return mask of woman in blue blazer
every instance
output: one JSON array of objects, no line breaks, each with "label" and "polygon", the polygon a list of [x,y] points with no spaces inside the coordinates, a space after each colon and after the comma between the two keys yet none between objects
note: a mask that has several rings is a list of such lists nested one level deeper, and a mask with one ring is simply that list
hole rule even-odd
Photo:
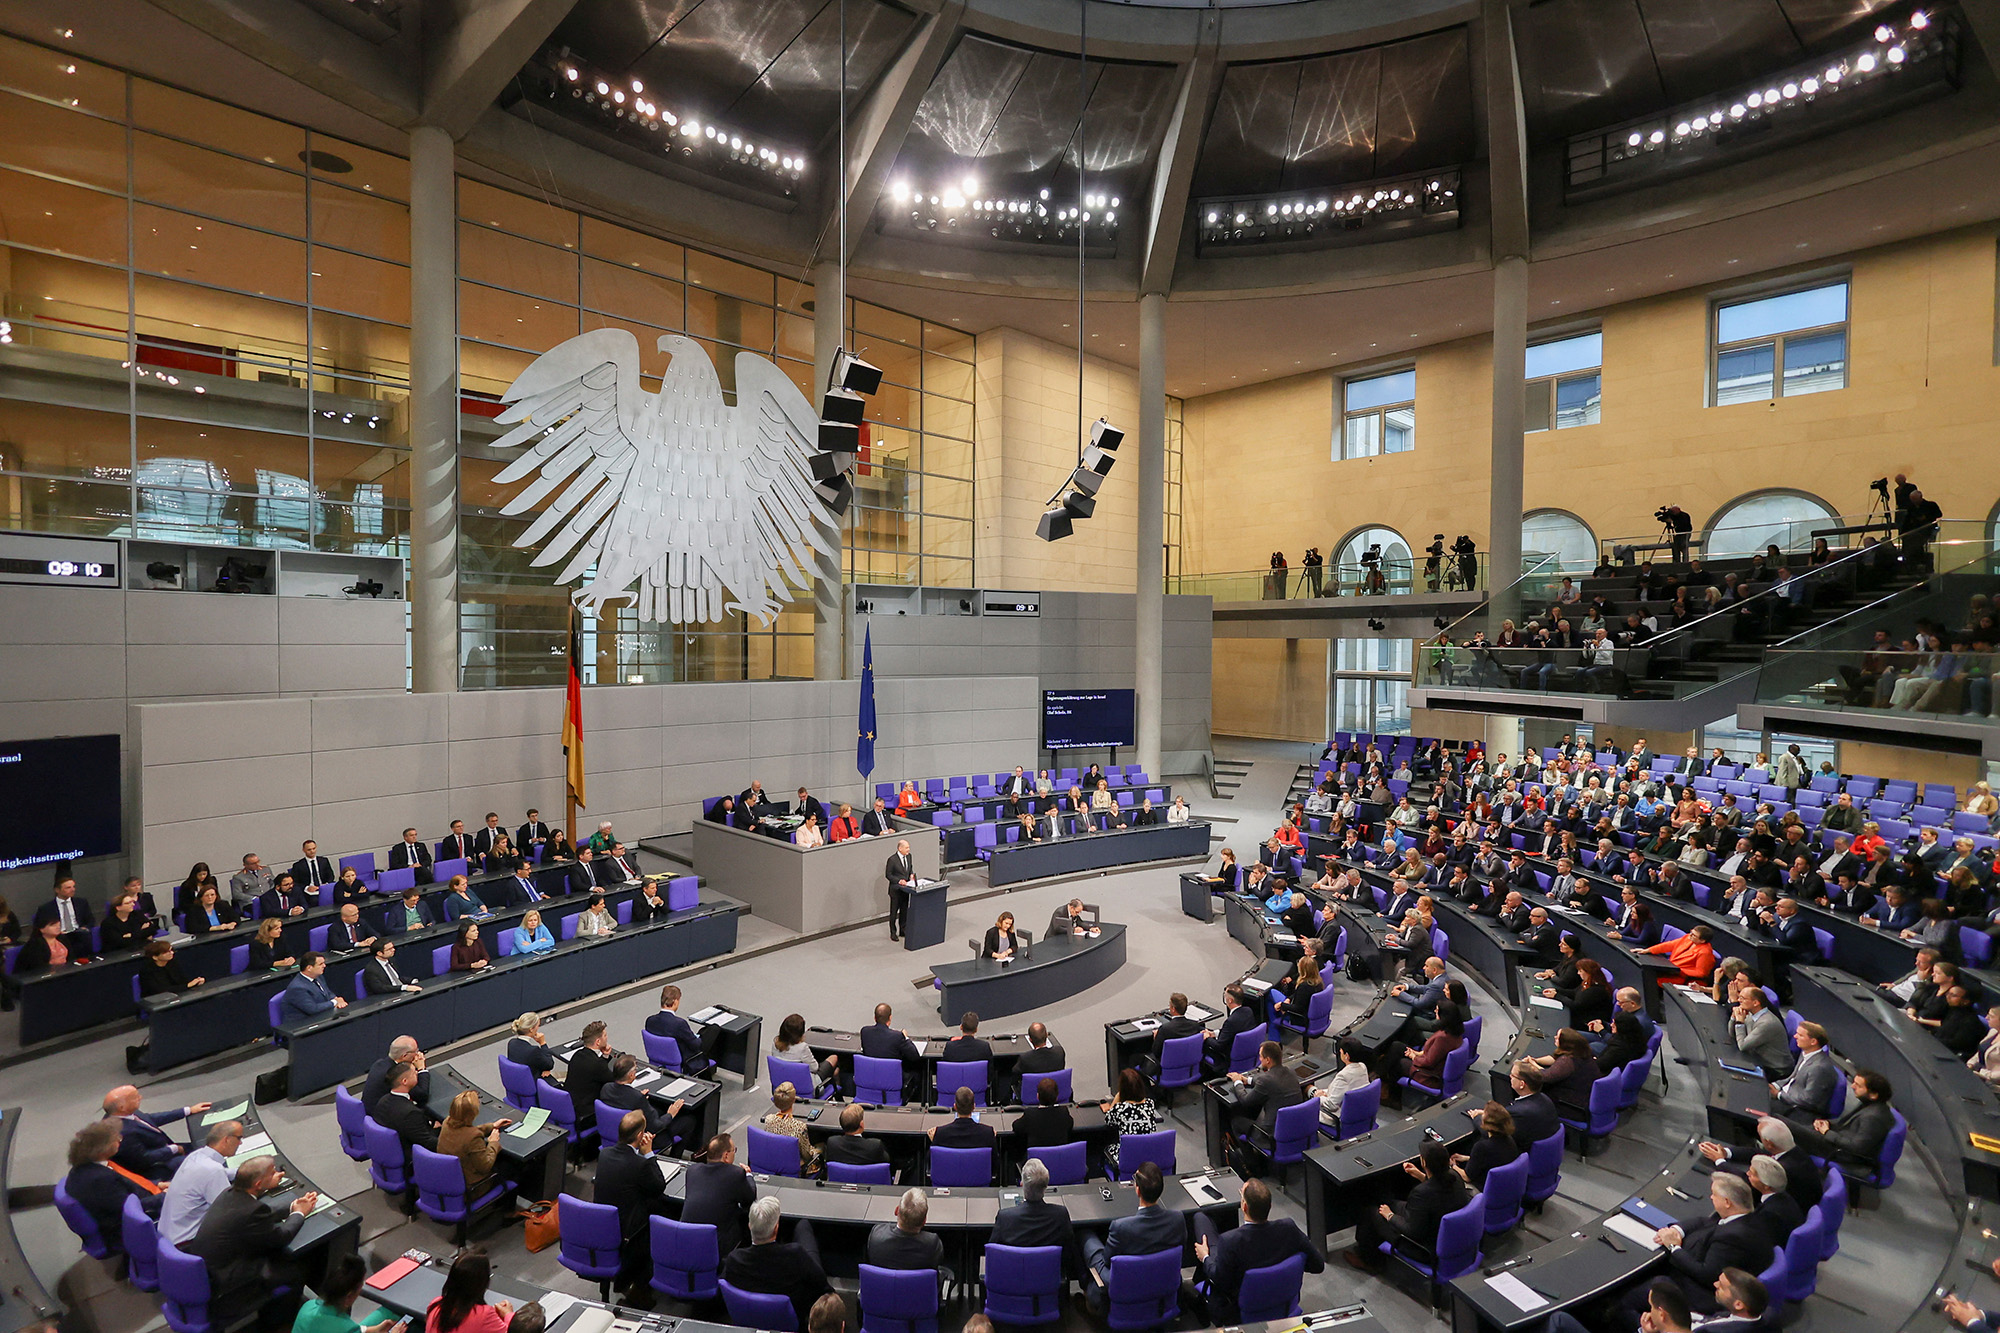
[{"label": "woman in blue blazer", "polygon": [[517,955],[543,954],[553,951],[554,940],[549,930],[542,923],[540,911],[530,910],[512,933],[512,952]]}]

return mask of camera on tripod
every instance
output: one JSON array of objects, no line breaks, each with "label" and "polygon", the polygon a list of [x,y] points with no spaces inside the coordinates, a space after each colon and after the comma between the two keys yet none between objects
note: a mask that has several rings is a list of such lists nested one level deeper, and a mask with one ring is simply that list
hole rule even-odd
[{"label": "camera on tripod", "polygon": [[1672,525],[1671,506],[1662,506],[1654,511],[1654,516],[1657,521],[1665,525]]},{"label": "camera on tripod", "polygon": [[1869,489],[1886,498],[1889,493],[1889,480],[1885,477],[1874,479],[1869,484]]}]

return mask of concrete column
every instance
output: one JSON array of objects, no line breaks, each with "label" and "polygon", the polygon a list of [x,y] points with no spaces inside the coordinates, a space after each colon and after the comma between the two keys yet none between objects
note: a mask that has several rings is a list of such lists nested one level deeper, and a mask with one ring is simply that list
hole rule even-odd
[{"label": "concrete column", "polygon": [[1523,511],[1523,449],[1525,406],[1524,394],[1528,267],[1525,258],[1510,256],[1499,259],[1494,268],[1494,329],[1492,341],[1491,474],[1489,501],[1489,614],[1495,631],[1501,617],[1518,617],[1520,592],[1513,586],[1521,574],[1521,523]]},{"label": "concrete column", "polygon": [[422,125],[410,133],[411,330],[410,337],[411,548],[410,577],[413,686],[416,692],[449,692],[459,689],[459,544],[458,377],[456,341],[455,147],[447,131]]},{"label": "concrete column", "polygon": [[1136,736],[1139,765],[1153,779],[1161,778],[1163,619],[1164,600],[1163,574],[1165,437],[1164,332],[1165,295],[1155,292],[1140,297],[1139,402],[1137,476],[1137,523],[1135,576],[1135,652]]},{"label": "concrete column", "polygon": [[[815,554],[813,599],[814,621],[814,679],[843,679],[846,670],[843,655],[843,625],[844,601],[842,585],[843,535],[841,528],[830,523],[821,525],[836,554],[832,559]],[[813,411],[819,412],[819,396],[827,383],[835,356],[844,343],[844,298],[838,265],[830,261],[818,264],[813,271],[815,295]]]}]

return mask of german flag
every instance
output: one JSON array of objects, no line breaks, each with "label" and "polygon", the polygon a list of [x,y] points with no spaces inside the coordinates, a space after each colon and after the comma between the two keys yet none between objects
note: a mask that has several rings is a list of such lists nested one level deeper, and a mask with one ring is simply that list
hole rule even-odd
[{"label": "german flag", "polygon": [[580,617],[573,606],[569,615],[567,690],[562,736],[569,798],[578,806],[587,808],[585,789],[580,666]]}]

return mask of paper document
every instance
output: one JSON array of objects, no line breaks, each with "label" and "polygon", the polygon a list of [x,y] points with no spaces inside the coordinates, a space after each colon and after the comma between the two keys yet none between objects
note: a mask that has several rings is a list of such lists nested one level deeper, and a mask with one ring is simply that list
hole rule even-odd
[{"label": "paper document", "polygon": [[240,1119],[249,1112],[250,1102],[246,1099],[233,1105],[213,1109],[204,1115],[200,1123],[204,1128],[226,1121]]},{"label": "paper document", "polygon": [[546,1108],[537,1107],[527,1111],[521,1120],[506,1131],[509,1137],[524,1138],[530,1137],[539,1131],[547,1121],[549,1113]]},{"label": "paper document", "polygon": [[1190,1004],[1185,1015],[1197,1023],[1205,1023],[1220,1015],[1217,1011],[1211,1011],[1198,1004]]},{"label": "paper document", "polygon": [[225,1160],[225,1164],[228,1170],[233,1173],[244,1163],[257,1156],[264,1155],[263,1151],[259,1149],[252,1149],[247,1147],[240,1147],[238,1152]]},{"label": "paper document", "polygon": [[315,1214],[337,1206],[340,1201],[329,1193],[320,1193],[312,1211]]},{"label": "paper document", "polygon": [[1197,1202],[1207,1206],[1217,1205],[1224,1201],[1225,1197],[1209,1178],[1189,1178],[1182,1181],[1187,1191]]},{"label": "paper document", "polygon": [[714,1006],[710,1006],[692,1015],[689,1021],[693,1023],[713,1023],[728,1015],[730,1011]]},{"label": "paper document", "polygon": [[239,1152],[246,1152],[257,1153],[269,1150],[272,1144],[272,1140],[269,1134],[261,1132],[240,1141]]},{"label": "paper document", "polygon": [[614,1318],[609,1310],[594,1306],[583,1311],[571,1325],[569,1333],[603,1333],[610,1328]]},{"label": "paper document", "polygon": [[1142,1032],[1154,1030],[1161,1026],[1162,1020],[1156,1017],[1137,1019],[1133,1025],[1135,1029]]},{"label": "paper document", "polygon": [[658,1080],[664,1076],[663,1071],[654,1067],[634,1077],[632,1086],[642,1088]]},{"label": "paper document", "polygon": [[1252,994],[1262,994],[1271,988],[1271,984],[1257,977],[1245,977],[1240,984],[1244,990]]},{"label": "paper document", "polygon": [[1491,1289],[1523,1311],[1533,1311],[1550,1303],[1510,1272],[1496,1275],[1487,1280]]},{"label": "paper document", "polygon": [[538,1297],[535,1303],[540,1305],[548,1322],[552,1323],[576,1303],[578,1298],[566,1293],[551,1290]]},{"label": "paper document", "polygon": [[1542,1008],[1561,1011],[1567,1008],[1561,1001],[1556,999],[1537,995],[1531,997],[1530,1002],[1532,1006]]},{"label": "paper document", "polygon": [[1714,1005],[1718,1003],[1710,993],[1701,989],[1690,987],[1683,987],[1678,993],[1688,1000],[1700,1004]]},{"label": "paper document", "polygon": [[1656,1228],[1620,1212],[1605,1219],[1606,1229],[1635,1242],[1650,1250],[1661,1248],[1655,1238]]},{"label": "paper document", "polygon": [[680,1077],[663,1089],[663,1094],[671,1100],[680,1098],[697,1089],[699,1085],[694,1081]]},{"label": "paper document", "polygon": [[931,1053],[931,1042],[928,1040],[918,1040],[913,1042],[918,1054],[920,1057],[927,1056]]}]

